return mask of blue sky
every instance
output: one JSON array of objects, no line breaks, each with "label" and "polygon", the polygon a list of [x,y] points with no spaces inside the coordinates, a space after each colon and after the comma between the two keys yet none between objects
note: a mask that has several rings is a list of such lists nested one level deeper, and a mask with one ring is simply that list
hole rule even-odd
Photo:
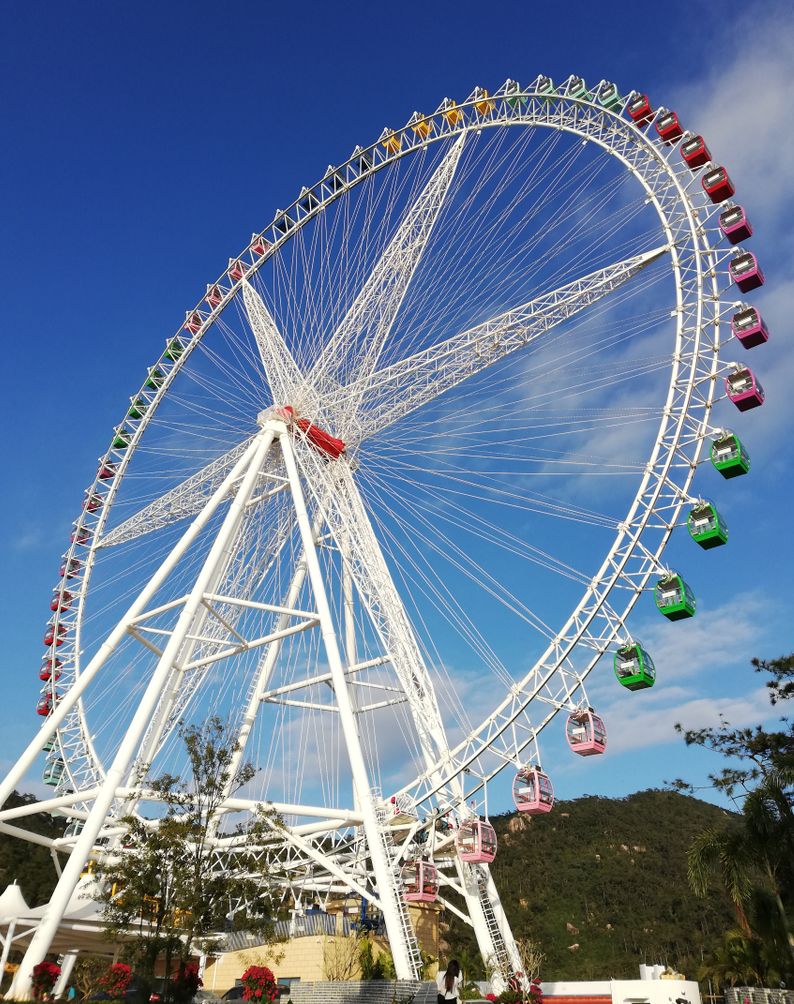
[{"label": "blue sky", "polygon": [[731,484],[732,567],[708,568],[708,555],[694,559],[701,610],[692,624],[670,626],[650,617],[641,638],[653,642],[661,683],[637,705],[618,701],[613,687],[593,690],[610,717],[612,756],[573,764],[551,745],[558,795],[623,794],[679,774],[698,780],[715,764],[683,746],[672,732],[673,721],[700,724],[722,710],[735,722],[756,722],[767,712],[760,682],[748,666],[752,655],[773,656],[793,649],[791,598],[792,382],[791,309],[794,304],[791,168],[794,156],[789,104],[794,15],[781,4],[749,4],[718,25],[712,3],[676,3],[598,18],[592,4],[547,5],[417,4],[276,5],[242,2],[232,8],[198,2],[125,6],[102,4],[16,6],[5,19],[2,48],[4,218],[0,253],[7,284],[3,320],[6,361],[3,520],[5,547],[3,748],[0,763],[13,757],[39,725],[33,711],[39,686],[36,675],[50,590],[82,493],[126,400],[187,308],[274,210],[388,125],[402,124],[415,108],[432,110],[445,95],[463,98],[478,84],[494,89],[508,76],[525,83],[542,71],[560,79],[574,71],[592,82],[607,77],[676,109],[706,137],[718,159],[727,165],[757,230],[752,243],[766,270],[767,286],[758,298],[773,339],[751,357],[769,395],[763,410],[730,421],[745,434],[755,462],[751,477]]}]

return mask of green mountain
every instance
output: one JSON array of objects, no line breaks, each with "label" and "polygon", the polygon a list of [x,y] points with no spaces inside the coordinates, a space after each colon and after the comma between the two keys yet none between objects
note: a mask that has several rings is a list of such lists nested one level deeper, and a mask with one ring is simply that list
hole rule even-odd
[{"label": "green mountain", "polygon": [[[492,868],[514,936],[532,938],[546,955],[541,977],[547,980],[637,978],[639,963],[666,963],[695,979],[703,955],[718,944],[724,931],[736,922],[725,891],[716,887],[708,900],[695,900],[686,879],[686,852],[695,834],[709,825],[722,825],[729,813],[710,804],[669,791],[649,790],[619,800],[589,796],[556,804],[550,815],[531,817],[514,813],[492,818],[500,842]],[[470,928],[454,919],[446,936],[450,954],[472,959],[477,952]]]}]

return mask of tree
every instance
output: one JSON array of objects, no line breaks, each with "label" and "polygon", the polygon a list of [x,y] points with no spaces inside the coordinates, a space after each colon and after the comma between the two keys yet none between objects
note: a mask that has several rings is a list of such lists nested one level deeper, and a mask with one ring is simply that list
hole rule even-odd
[{"label": "tree", "polygon": [[182,985],[187,986],[186,963],[195,949],[210,950],[226,926],[231,904],[236,903],[244,910],[246,930],[260,934],[265,941],[272,932],[268,895],[263,893],[267,880],[267,864],[262,849],[278,820],[264,812],[254,818],[225,845],[221,856],[217,844],[220,806],[227,795],[251,780],[255,770],[246,764],[231,772],[237,745],[222,722],[214,716],[201,727],[180,727],[180,734],[187,753],[190,775],[187,780],[168,775],[144,781],[145,771],[141,772],[140,786],[154,793],[165,811],[156,821],[132,814],[120,820],[126,829],[122,843],[98,865],[99,895],[109,938],[133,934],[127,952],[144,987],[151,982],[157,958],[164,956],[166,973],[170,974],[173,960],[178,960],[178,976],[169,993],[174,997]]},{"label": "tree", "polygon": [[[709,778],[713,786],[731,796],[741,807],[741,817],[726,827],[705,829],[695,837],[688,854],[688,879],[697,897],[706,897],[712,876],[718,874],[734,905],[741,930],[738,936],[730,935],[723,946],[720,965],[734,968],[741,955],[748,972],[776,969],[783,975],[794,974],[794,946],[788,912],[794,905],[794,739],[790,720],[783,716],[780,730],[768,731],[758,727],[735,729],[723,718],[717,728],[686,730],[676,726],[688,745],[699,745],[734,761]],[[787,700],[794,694],[794,655],[771,661],[752,660],[757,671],[768,672],[771,704]],[[747,906],[751,900],[768,904],[764,911],[755,910],[748,919]],[[761,927],[766,929],[762,940],[759,936]],[[680,780],[675,786],[686,787]],[[782,957],[777,946],[783,945]]]}]

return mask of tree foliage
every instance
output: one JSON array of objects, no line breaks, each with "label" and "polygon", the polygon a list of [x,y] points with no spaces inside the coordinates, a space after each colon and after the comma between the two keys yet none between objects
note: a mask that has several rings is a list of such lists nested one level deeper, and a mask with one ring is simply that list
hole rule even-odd
[{"label": "tree foliage", "polygon": [[[196,949],[209,950],[227,926],[235,904],[241,906],[246,929],[266,940],[272,931],[269,896],[263,891],[267,883],[267,867],[260,849],[279,821],[263,812],[234,835],[219,833],[219,810],[224,798],[252,779],[253,769],[246,765],[232,771],[237,746],[220,720],[214,717],[201,726],[180,729],[189,764],[189,776],[185,779],[167,775],[141,780],[141,788],[155,793],[164,813],[156,820],[129,815],[121,821],[127,830],[122,845],[97,866],[98,891],[109,938],[133,935],[126,952],[145,981],[153,976],[156,959],[163,955],[168,973],[173,959],[179,962],[177,984],[184,977],[187,960]],[[220,858],[216,842],[219,836],[229,837]]]}]

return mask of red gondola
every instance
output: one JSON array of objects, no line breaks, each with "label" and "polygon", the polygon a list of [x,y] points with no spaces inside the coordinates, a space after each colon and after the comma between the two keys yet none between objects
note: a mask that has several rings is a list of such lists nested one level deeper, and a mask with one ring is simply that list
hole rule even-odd
[{"label": "red gondola", "polygon": [[636,94],[629,102],[627,106],[628,113],[636,125],[644,125],[652,120],[654,113],[646,94]]},{"label": "red gondola", "polygon": [[100,508],[102,504],[102,500],[101,497],[95,494],[88,494],[83,503],[82,507],[85,512],[94,512]]},{"label": "red gondola", "polygon": [[272,245],[262,235],[252,234],[252,238],[251,249],[256,255],[261,256],[265,255],[270,249]]},{"label": "red gondola", "polygon": [[566,727],[566,738],[572,751],[582,756],[598,755],[604,752],[607,744],[606,730],[602,719],[589,709],[575,711],[569,716]]},{"label": "red gondola", "polygon": [[756,256],[751,252],[742,252],[729,261],[729,271],[731,278],[742,292],[748,292],[763,285],[765,280],[764,275],[758,263]]},{"label": "red gondola", "polygon": [[529,814],[542,814],[551,811],[554,803],[554,790],[550,779],[538,766],[528,766],[519,770],[513,782],[513,794],[514,802],[518,811]]},{"label": "red gondola", "polygon": [[110,480],[116,475],[116,468],[114,464],[110,463],[105,463],[100,468],[98,472],[98,480]]},{"label": "red gondola", "polygon": [[743,305],[742,309],[733,315],[731,321],[731,331],[735,338],[740,341],[744,348],[748,349],[767,342],[769,336],[767,328],[758,310],[753,307],[747,307]]},{"label": "red gondola", "polygon": [[89,530],[84,527],[77,527],[70,536],[70,542],[72,543],[85,544],[89,540],[90,534]]},{"label": "red gondola", "polygon": [[45,717],[49,715],[60,698],[60,695],[56,693],[53,701],[53,693],[47,693],[40,698],[36,707],[36,713],[41,716]]},{"label": "red gondola", "polygon": [[765,399],[764,389],[750,368],[744,367],[736,371],[725,379],[725,384],[728,397],[740,411],[745,411],[762,405]]},{"label": "red gondola", "polygon": [[656,130],[662,141],[669,144],[673,143],[681,137],[683,133],[683,129],[676,113],[668,110],[659,115],[656,121],[655,126]]},{"label": "red gondola", "polygon": [[490,823],[477,819],[467,819],[461,825],[456,836],[456,844],[459,856],[462,861],[472,863],[490,863],[495,859],[497,848],[497,840],[495,832]]},{"label": "red gondola", "polygon": [[711,159],[711,154],[702,136],[688,133],[680,147],[682,157],[687,164],[692,169],[696,169],[708,163]]},{"label": "red gondola", "polygon": [[229,261],[228,274],[230,278],[236,281],[242,279],[247,272],[249,267],[244,261],[231,259]]},{"label": "red gondola", "polygon": [[405,863],[402,870],[401,877],[404,897],[407,902],[436,902],[439,888],[438,871],[433,863],[425,860],[416,860]]},{"label": "red gondola", "polygon": [[49,625],[44,637],[44,645],[50,647],[54,645],[59,648],[63,643],[63,637],[67,632],[67,628],[63,623],[58,623],[57,630],[53,624]]},{"label": "red gondola", "polygon": [[50,604],[50,609],[53,611],[65,610],[69,608],[73,599],[72,594],[67,591],[62,592],[56,589]]},{"label": "red gondola", "polygon": [[752,236],[753,230],[744,210],[741,206],[730,204],[719,214],[719,226],[723,235],[730,243],[734,245]]},{"label": "red gondola", "polygon": [[60,577],[70,579],[75,577],[81,568],[81,562],[75,558],[71,558],[68,562],[64,562],[60,567],[59,572]]},{"label": "red gondola", "polygon": [[41,662],[39,673],[39,679],[46,682],[52,679],[56,681],[60,678],[61,674],[62,661],[56,657],[47,654]]},{"label": "red gondola", "polygon": [[721,203],[735,194],[735,188],[725,168],[721,166],[716,166],[704,174],[701,184],[704,190],[712,202],[716,204]]}]

